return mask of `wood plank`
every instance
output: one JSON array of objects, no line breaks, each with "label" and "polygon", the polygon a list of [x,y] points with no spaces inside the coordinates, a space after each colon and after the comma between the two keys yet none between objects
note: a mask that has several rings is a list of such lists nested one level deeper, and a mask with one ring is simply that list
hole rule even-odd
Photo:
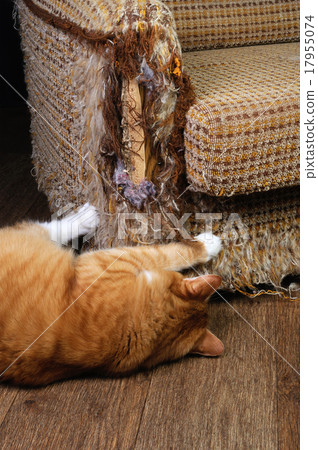
[{"label": "wood plank", "polygon": [[1,403],[0,412],[0,426],[14,401],[17,395],[18,395],[19,389],[14,387],[2,385],[0,387],[0,405]]},{"label": "wood plank", "polygon": [[[278,411],[278,449],[292,449],[296,450],[300,448],[300,390],[299,375],[282,360],[278,357],[277,362]],[[299,337],[300,323],[300,302],[277,302],[275,316],[277,331],[277,337],[276,348],[298,372],[300,363],[299,358],[299,347],[300,341]]]},{"label": "wood plank", "polygon": [[[214,359],[191,357],[177,363],[157,368],[154,372],[148,397],[139,431],[135,449],[148,449],[151,442],[156,442],[156,449],[176,448],[191,449],[206,449],[249,448],[268,449],[277,447],[277,400],[276,377],[276,354],[226,303],[214,301],[211,305],[211,328],[214,333],[223,340],[226,350],[224,356]],[[257,301],[239,297],[231,303],[267,340],[275,342],[275,299],[268,297],[263,297]]]},{"label": "wood plank", "polygon": [[61,449],[86,448],[128,449],[133,448],[141,416],[151,379],[151,374],[143,373],[128,378],[118,379],[83,379],[66,381],[38,389],[21,389],[5,418],[0,429],[0,438],[1,448],[20,448],[23,442],[23,448],[56,448]]},{"label": "wood plank", "polygon": [[142,121],[142,100],[137,79],[134,78],[129,80],[123,79],[123,113],[126,125],[127,139],[129,139],[131,147],[129,156],[131,164],[136,169],[129,174],[131,179],[137,186],[146,175],[146,161],[145,138],[144,132],[141,121]]}]

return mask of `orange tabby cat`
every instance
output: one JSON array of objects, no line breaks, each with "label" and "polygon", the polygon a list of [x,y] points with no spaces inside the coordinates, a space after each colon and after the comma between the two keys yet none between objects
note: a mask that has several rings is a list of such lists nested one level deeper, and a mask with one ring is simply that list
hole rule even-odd
[{"label": "orange tabby cat", "polygon": [[94,229],[99,219],[94,207],[86,205],[78,212],[74,214],[69,221],[65,219],[48,223],[24,223],[0,230],[0,380],[7,380],[17,384],[42,385],[61,379],[89,372],[107,375],[127,374],[139,368],[149,368],[161,362],[179,358],[190,352],[211,356],[223,353],[223,345],[207,328],[207,299],[220,285],[220,278],[214,274],[190,279],[185,278],[177,271],[195,264],[205,262],[217,254],[221,248],[220,240],[211,234],[205,233],[190,241],[157,246],[112,249],[90,252],[77,256],[70,250],[61,248],[52,241],[67,242],[74,234],[74,227],[77,228],[76,235],[83,235]]}]

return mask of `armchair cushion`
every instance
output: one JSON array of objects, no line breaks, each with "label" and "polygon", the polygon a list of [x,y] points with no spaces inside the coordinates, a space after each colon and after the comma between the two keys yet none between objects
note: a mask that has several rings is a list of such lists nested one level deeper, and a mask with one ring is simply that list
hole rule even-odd
[{"label": "armchair cushion", "polygon": [[184,53],[184,63],[194,85],[197,98],[195,103],[188,112],[185,133],[185,154],[188,180],[193,190],[203,192],[216,196],[230,196],[234,194],[243,194],[299,184],[299,43],[294,43],[267,45]]},{"label": "armchair cushion", "polygon": [[299,40],[299,1],[290,0],[179,0],[163,0],[174,14],[178,35],[183,51],[248,45],[266,43],[275,43]]}]

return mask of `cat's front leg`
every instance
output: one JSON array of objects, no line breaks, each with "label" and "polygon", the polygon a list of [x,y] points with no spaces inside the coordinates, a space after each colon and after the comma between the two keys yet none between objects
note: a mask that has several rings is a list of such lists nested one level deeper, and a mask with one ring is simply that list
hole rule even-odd
[{"label": "cat's front leg", "polygon": [[145,246],[122,249],[117,249],[116,252],[125,251],[133,257],[136,264],[141,268],[145,270],[161,269],[168,270],[179,271],[201,263],[205,263],[218,255],[222,247],[220,238],[210,233],[203,233],[192,239],[176,243],[172,243],[146,247]]},{"label": "cat's front leg", "polygon": [[176,259],[169,268],[171,270],[182,270],[200,264],[205,263],[212,259],[217,257],[222,248],[221,239],[210,232],[206,232],[200,234],[189,241],[185,241],[179,244],[176,244],[178,248],[175,249],[178,260]]},{"label": "cat's front leg", "polygon": [[94,232],[98,226],[99,222],[99,216],[96,208],[88,203],[86,203],[74,213],[67,216],[59,220],[53,220],[50,222],[38,223],[48,231],[50,239],[58,244],[66,245],[68,242],[81,236],[85,236]]}]

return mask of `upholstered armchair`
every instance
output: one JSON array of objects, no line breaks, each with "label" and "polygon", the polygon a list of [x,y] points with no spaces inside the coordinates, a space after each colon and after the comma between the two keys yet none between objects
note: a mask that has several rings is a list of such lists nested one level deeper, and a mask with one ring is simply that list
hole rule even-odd
[{"label": "upholstered armchair", "polygon": [[78,205],[90,200],[100,211],[101,222],[98,232],[88,245],[93,248],[166,242],[200,232],[207,226],[223,238],[223,249],[217,260],[196,269],[200,273],[212,271],[222,276],[224,289],[238,290],[253,296],[267,290],[289,297],[290,293],[283,281],[286,276],[299,273],[299,93],[299,2],[291,0],[239,0],[234,2],[219,0],[165,0],[17,0],[26,77],[32,121],[31,130],[35,171],[39,188],[46,193],[52,213],[69,204]]}]

